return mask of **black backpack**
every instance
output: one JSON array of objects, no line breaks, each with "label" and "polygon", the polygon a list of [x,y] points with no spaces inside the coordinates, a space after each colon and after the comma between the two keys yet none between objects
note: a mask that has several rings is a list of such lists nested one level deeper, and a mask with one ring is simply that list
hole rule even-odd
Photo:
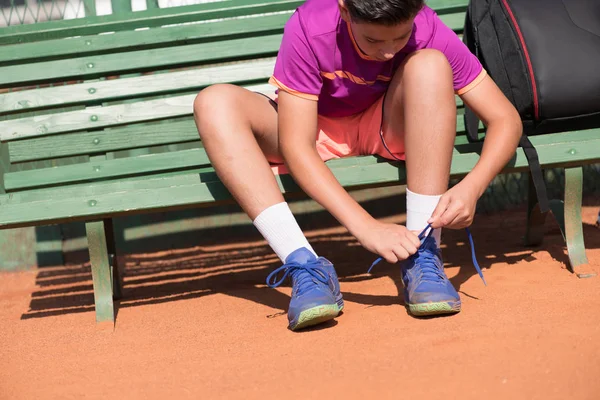
[{"label": "black backpack", "polygon": [[[526,136],[600,127],[600,0],[470,0],[467,11],[463,41],[478,58],[490,76],[516,108],[523,121],[524,134],[520,144],[526,154],[542,212],[548,211],[548,203],[544,181],[536,151]],[[469,141],[477,141],[479,121],[471,110],[465,108],[465,125]]]}]

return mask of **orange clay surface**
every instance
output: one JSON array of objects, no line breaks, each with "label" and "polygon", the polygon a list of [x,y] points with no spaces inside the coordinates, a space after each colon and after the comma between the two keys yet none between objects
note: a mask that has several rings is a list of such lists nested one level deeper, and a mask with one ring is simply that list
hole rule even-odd
[{"label": "orange clay surface", "polygon": [[[98,328],[94,322],[93,297],[89,263],[0,275],[0,399],[469,399],[600,399],[600,278],[579,279],[565,268],[568,260],[559,229],[549,218],[544,246],[534,249],[521,246],[525,225],[524,209],[487,215],[478,215],[472,228],[478,257],[489,285],[485,287],[473,269],[465,231],[444,231],[444,254],[448,275],[462,295],[463,311],[455,316],[421,319],[410,317],[403,306],[398,267],[381,262],[371,276],[365,272],[375,257],[361,248],[343,228],[306,230],[316,250],[336,264],[347,306],[342,316],[318,328],[298,333],[288,331],[285,312],[291,288],[268,289],[264,284],[265,275],[280,263],[259,237],[231,238],[215,247],[200,239],[198,247],[126,256],[125,299],[120,303],[115,330]],[[587,198],[583,212],[585,241],[590,262],[585,271],[600,271],[600,229],[594,227],[600,200]],[[393,215],[386,220],[402,223],[405,215]]]}]

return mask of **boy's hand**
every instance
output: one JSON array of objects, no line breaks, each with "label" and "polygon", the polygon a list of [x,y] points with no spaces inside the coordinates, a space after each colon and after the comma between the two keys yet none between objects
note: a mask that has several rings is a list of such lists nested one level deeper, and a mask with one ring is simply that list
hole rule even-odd
[{"label": "boy's hand", "polygon": [[477,201],[479,197],[479,193],[477,189],[464,180],[455,186],[442,195],[438,204],[431,217],[428,221],[434,229],[443,227],[453,229],[459,229],[467,227],[471,225],[473,221]]},{"label": "boy's hand", "polygon": [[411,255],[417,252],[420,242],[416,234],[409,230],[404,226],[395,224],[385,223],[374,220],[372,224],[364,227],[356,237],[364,248],[379,255],[391,264],[406,259]]}]

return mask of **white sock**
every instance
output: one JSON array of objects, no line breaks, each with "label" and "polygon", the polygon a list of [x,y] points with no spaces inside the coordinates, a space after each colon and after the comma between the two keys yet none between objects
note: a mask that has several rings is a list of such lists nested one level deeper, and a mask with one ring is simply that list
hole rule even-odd
[{"label": "white sock", "polygon": [[270,246],[280,259],[284,262],[289,254],[301,247],[305,247],[312,252],[316,257],[316,253],[308,242],[286,202],[282,202],[269,207],[261,212],[253,222],[254,225],[268,242]]},{"label": "white sock", "polygon": [[[407,210],[407,219],[406,226],[408,230],[420,232],[427,226],[428,222],[427,222],[433,213],[442,195],[423,195],[412,192],[408,189],[406,190]],[[435,238],[438,248],[440,246],[441,238],[441,228],[434,229],[432,236]]]}]

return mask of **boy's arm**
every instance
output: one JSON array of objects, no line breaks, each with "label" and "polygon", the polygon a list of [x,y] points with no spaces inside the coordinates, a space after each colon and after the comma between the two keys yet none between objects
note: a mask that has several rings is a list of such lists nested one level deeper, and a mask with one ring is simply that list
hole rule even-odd
[{"label": "boy's arm", "polygon": [[522,134],[522,123],[517,111],[489,76],[486,76],[483,81],[466,93],[460,96],[464,103],[483,121],[487,128],[486,135],[480,159],[470,173],[458,184],[443,195],[429,222],[435,227],[463,228],[471,224],[475,210],[476,203],[492,180],[508,162],[514,154]]},{"label": "boy's arm", "polygon": [[288,168],[296,181],[305,192],[326,209],[359,240],[364,247],[393,263],[415,253],[420,243],[416,235],[401,225],[381,223],[369,215],[342,187],[320,157],[316,148],[317,122],[317,101],[305,99],[280,90],[278,102],[279,147]]}]

